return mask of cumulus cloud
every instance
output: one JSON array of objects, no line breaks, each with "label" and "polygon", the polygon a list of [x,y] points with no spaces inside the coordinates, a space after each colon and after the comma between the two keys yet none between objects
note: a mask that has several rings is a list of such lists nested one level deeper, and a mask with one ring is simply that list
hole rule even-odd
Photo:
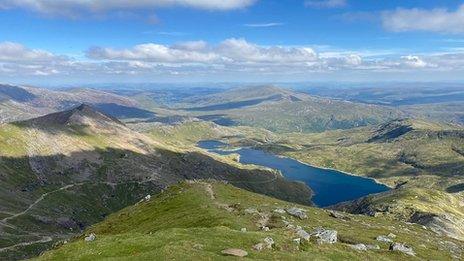
[{"label": "cumulus cloud", "polygon": [[76,15],[76,12],[90,12],[95,13],[120,10],[151,9],[175,6],[186,7],[209,10],[230,10],[244,8],[254,4],[255,0],[2,0],[0,3],[0,8],[6,9],[13,8],[20,8],[46,14],[61,15],[69,16],[70,15]]},{"label": "cumulus cloud", "polygon": [[369,52],[358,52],[346,50],[328,50],[317,52],[313,48],[302,46],[265,46],[252,43],[240,38],[230,38],[216,44],[210,44],[204,41],[195,41],[166,45],[154,43],[139,44],[129,48],[92,47],[86,51],[87,59],[75,59],[38,49],[29,48],[20,44],[8,42],[0,43],[0,76],[24,76],[31,75],[39,77],[54,75],[59,75],[67,77],[75,76],[127,75],[131,76],[140,75],[157,75],[161,76],[170,75],[198,77],[207,77],[220,74],[236,75],[251,74],[264,76],[289,75],[304,75],[315,72],[351,72],[355,71],[388,72],[402,71],[407,72],[460,71],[464,70],[464,52],[425,55],[407,54],[369,55]]},{"label": "cumulus cloud", "polygon": [[306,7],[317,8],[341,8],[347,6],[347,1],[345,0],[306,0],[304,3]]},{"label": "cumulus cloud", "polygon": [[440,8],[428,10],[415,8],[411,9],[406,9],[400,8],[396,10],[384,12],[382,16],[382,22],[384,27],[388,30],[397,32],[414,31],[427,31],[445,33],[464,33],[464,3],[455,11],[451,11],[446,9]]}]

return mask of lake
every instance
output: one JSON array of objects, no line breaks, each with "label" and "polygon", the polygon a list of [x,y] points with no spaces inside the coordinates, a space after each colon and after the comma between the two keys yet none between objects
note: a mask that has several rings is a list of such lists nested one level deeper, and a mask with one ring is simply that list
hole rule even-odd
[{"label": "lake", "polygon": [[377,183],[372,179],[349,175],[339,171],[319,168],[310,166],[293,159],[279,156],[261,150],[250,148],[242,148],[235,150],[225,150],[223,149],[227,144],[218,141],[210,140],[205,140],[198,143],[199,147],[221,155],[226,155],[236,153],[240,155],[240,162],[246,164],[252,164],[264,166],[279,170],[286,179],[297,181],[301,181],[308,185],[313,190],[314,194],[312,199],[313,203],[320,207],[324,207],[359,198],[370,194],[382,192],[390,190],[387,186]]}]

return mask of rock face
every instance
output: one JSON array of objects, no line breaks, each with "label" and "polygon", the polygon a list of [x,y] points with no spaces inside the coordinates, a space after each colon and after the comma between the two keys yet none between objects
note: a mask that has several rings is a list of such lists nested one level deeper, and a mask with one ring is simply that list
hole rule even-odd
[{"label": "rock face", "polygon": [[96,239],[96,235],[93,233],[92,233],[88,236],[84,238],[86,239],[83,239],[87,242],[90,242],[95,240]]},{"label": "rock face", "polygon": [[330,230],[322,228],[316,228],[311,234],[311,236],[313,236],[317,237],[317,243],[320,244],[324,244],[329,243],[327,244],[332,244],[337,242],[337,231],[333,230]]},{"label": "rock face", "polygon": [[415,256],[415,253],[412,248],[402,243],[393,243],[392,245],[391,243],[389,250],[392,251],[398,251],[404,253],[408,255]]},{"label": "rock face", "polygon": [[293,207],[291,208],[290,208],[286,210],[288,214],[299,218],[302,219],[306,219],[307,217],[307,216],[304,210],[299,208]]},{"label": "rock face", "polygon": [[246,251],[241,249],[229,248],[230,249],[225,249],[220,252],[224,255],[232,256],[243,257],[244,257],[248,255],[248,252]]}]

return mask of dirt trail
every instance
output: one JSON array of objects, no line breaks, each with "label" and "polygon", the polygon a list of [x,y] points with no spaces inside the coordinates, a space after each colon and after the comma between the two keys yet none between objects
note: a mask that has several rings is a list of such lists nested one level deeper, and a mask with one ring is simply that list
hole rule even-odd
[{"label": "dirt trail", "polygon": [[53,239],[49,236],[43,236],[41,239],[33,241],[19,243],[17,244],[2,248],[0,248],[0,252],[3,252],[8,250],[12,250],[18,247],[22,247],[31,245],[36,244],[51,242]]}]

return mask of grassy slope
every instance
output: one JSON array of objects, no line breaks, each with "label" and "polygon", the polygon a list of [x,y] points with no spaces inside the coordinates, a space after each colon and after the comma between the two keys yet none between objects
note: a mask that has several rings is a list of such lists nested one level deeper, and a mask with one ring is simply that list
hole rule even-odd
[{"label": "grassy slope", "polygon": [[[196,182],[172,187],[149,201],[132,206],[110,216],[103,222],[95,225],[88,229],[85,234],[96,233],[97,239],[93,242],[86,242],[80,237],[41,256],[38,260],[53,260],[76,259],[90,260],[110,258],[140,260],[166,259],[177,260],[210,260],[227,259],[219,253],[226,248],[242,248],[249,252],[249,257],[258,259],[303,260],[313,259],[324,260],[395,260],[408,259],[406,255],[388,251],[388,245],[374,240],[375,236],[393,233],[397,235],[396,241],[405,242],[413,247],[419,259],[434,259],[443,260],[451,258],[451,253],[447,246],[455,246],[454,255],[458,255],[463,247],[462,243],[439,237],[419,226],[364,216],[347,215],[347,221],[330,217],[327,211],[321,209],[306,207],[308,219],[304,220],[296,219],[286,214],[272,214],[274,209],[290,207],[292,204],[252,193],[219,183]],[[291,230],[284,227],[283,218],[293,224],[298,225],[309,231],[319,226],[338,230],[340,242],[333,245],[319,245],[313,242],[305,243],[299,247],[291,240],[296,237]],[[272,229],[267,233],[257,227],[258,215],[245,213],[246,208],[255,208],[262,214],[272,215],[267,225]],[[274,249],[260,252],[253,251],[250,247],[269,236],[276,242]],[[352,250],[348,244],[363,243],[379,244],[382,249],[363,252]],[[240,232],[240,228],[247,228],[247,232]]]},{"label": "grassy slope", "polygon": [[[13,258],[28,257],[32,253],[40,252],[46,245],[34,244],[25,248],[18,244],[34,241],[51,237],[55,240],[74,234],[89,225],[101,220],[107,215],[139,200],[149,193],[155,193],[167,185],[189,178],[214,178],[228,180],[240,187],[263,193],[270,193],[277,197],[309,203],[311,191],[302,185],[285,181],[274,172],[249,166],[244,166],[234,161],[218,157],[213,158],[199,151],[182,149],[135,132],[117,123],[91,119],[84,117],[83,121],[90,125],[61,125],[46,121],[43,125],[29,122],[18,124],[3,124],[0,128],[0,217],[9,219],[0,222],[0,258]],[[13,216],[24,211],[21,215]]]}]

